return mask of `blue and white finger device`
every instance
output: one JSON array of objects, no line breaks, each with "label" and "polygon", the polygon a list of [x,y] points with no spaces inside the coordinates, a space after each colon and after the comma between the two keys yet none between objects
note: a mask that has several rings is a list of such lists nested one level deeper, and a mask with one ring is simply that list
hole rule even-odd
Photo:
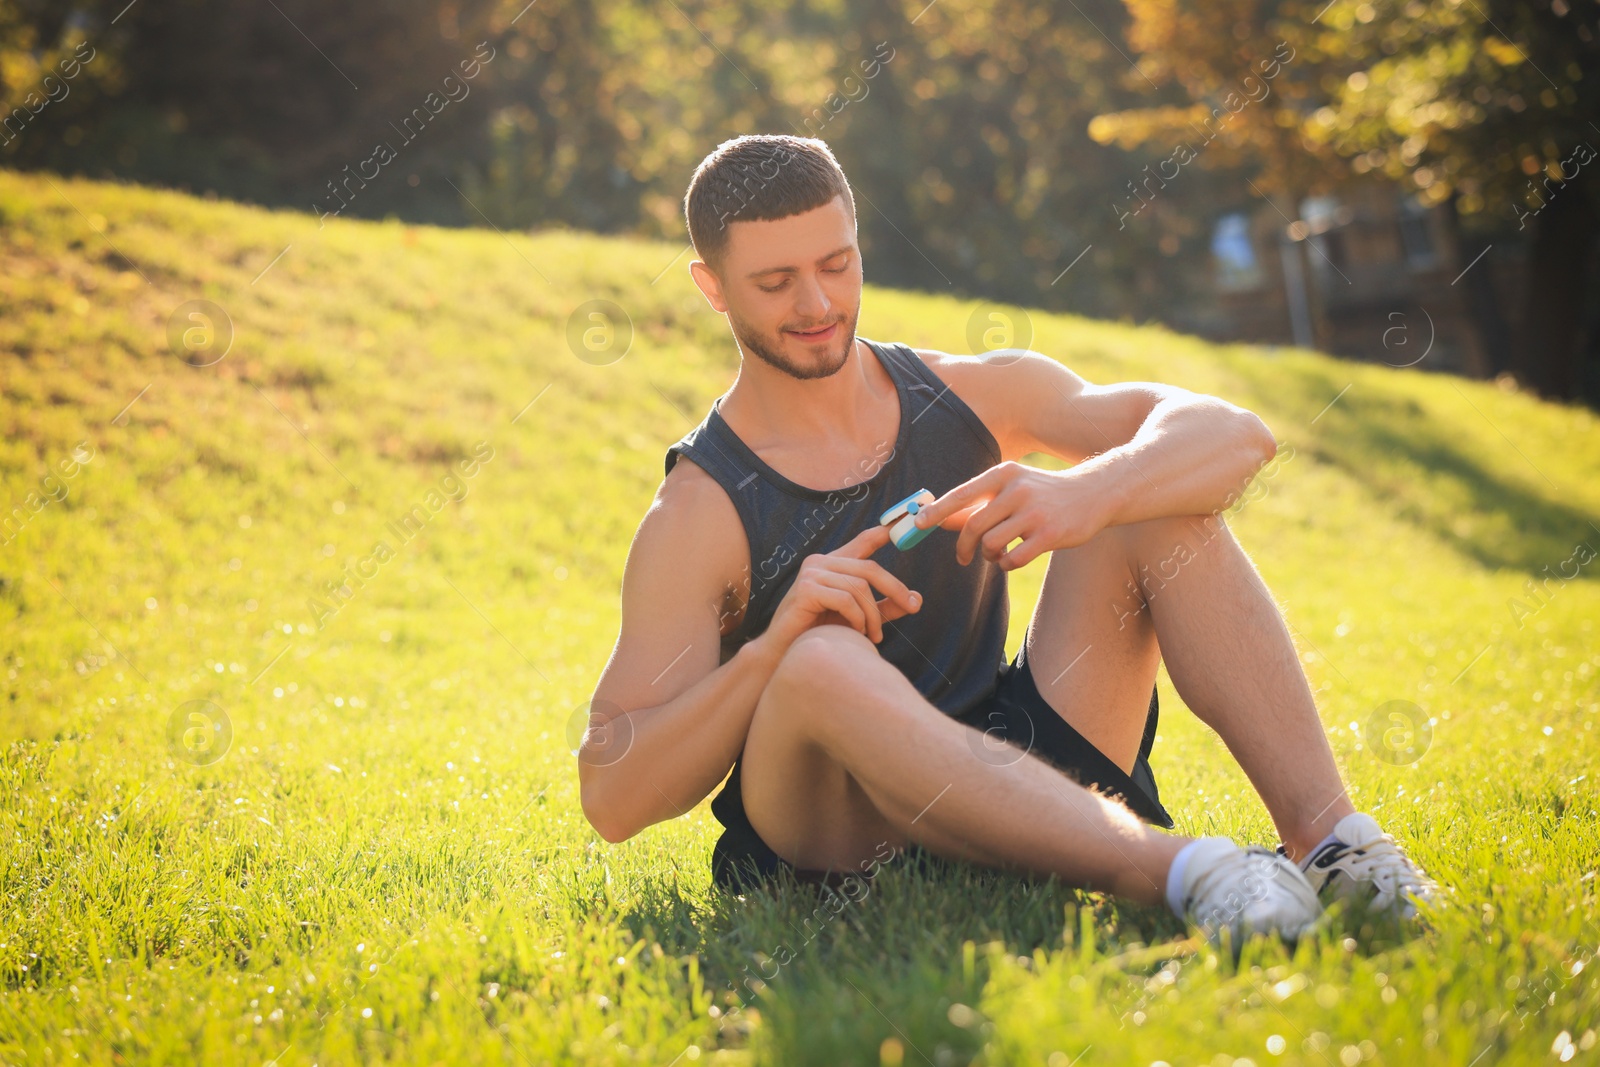
[{"label": "blue and white finger device", "polygon": [[920,489],[882,513],[879,523],[889,527],[892,542],[903,552],[914,546],[938,527],[920,529],[915,526],[915,517],[922,508],[934,502],[936,498],[928,489]]}]

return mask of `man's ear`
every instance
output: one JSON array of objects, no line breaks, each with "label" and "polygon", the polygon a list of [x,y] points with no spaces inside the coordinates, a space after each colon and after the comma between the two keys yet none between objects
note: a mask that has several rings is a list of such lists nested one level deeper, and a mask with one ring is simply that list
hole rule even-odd
[{"label": "man's ear", "polygon": [[722,290],[720,279],[709,265],[700,260],[693,260],[689,265],[689,270],[694,281],[712,307],[719,313],[726,313],[728,309]]}]

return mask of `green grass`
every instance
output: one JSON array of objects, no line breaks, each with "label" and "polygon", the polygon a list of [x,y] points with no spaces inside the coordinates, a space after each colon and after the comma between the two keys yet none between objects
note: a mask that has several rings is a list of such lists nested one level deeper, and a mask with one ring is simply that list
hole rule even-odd
[{"label": "green grass", "polygon": [[[0,549],[0,1062],[274,1062],[938,1064],[1482,1064],[1597,1059],[1596,911],[1600,562],[1528,599],[1525,584],[1600,541],[1600,437],[1594,416],[1488,385],[1289,352],[1211,345],[1159,330],[1034,313],[1034,345],[1097,382],[1157,377],[1257,409],[1289,449],[1232,523],[1286,610],[1352,794],[1456,892],[1433,930],[1401,934],[1340,915],[1315,943],[1252,945],[1239,962],[1192,942],[1166,912],[974,869],[934,876],[889,864],[867,898],[834,908],[796,891],[729,899],[708,884],[715,823],[705,806],[616,846],[601,841],[582,818],[568,730],[612,647],[625,549],[662,473],[663,452],[731,381],[737,355],[669,245],[553,232],[534,237],[313,219],[139,189],[0,172],[0,519],[82,442],[90,461]],[[1216,737],[1183,709],[1163,675],[1163,727],[1151,761],[1179,830],[1275,843],[1268,815]],[[869,288],[860,326],[866,336],[960,351],[971,303]],[[617,301],[633,320],[632,348],[609,366],[580,361],[566,343],[568,314],[591,298]],[[168,316],[195,298],[225,307],[235,334],[224,359],[194,368],[168,350]],[[1364,732],[1377,707],[1412,700],[1431,719],[1432,745],[1412,764],[1385,763]],[[174,713],[194,699],[222,707],[234,732],[222,759],[199,766],[172,742]],[[1038,563],[1012,578],[1014,652],[1039,589]],[[393,550],[336,610],[330,594],[382,540]],[[493,453],[469,478],[446,480],[482,441]],[[423,523],[408,542],[388,528],[415,507]]]}]

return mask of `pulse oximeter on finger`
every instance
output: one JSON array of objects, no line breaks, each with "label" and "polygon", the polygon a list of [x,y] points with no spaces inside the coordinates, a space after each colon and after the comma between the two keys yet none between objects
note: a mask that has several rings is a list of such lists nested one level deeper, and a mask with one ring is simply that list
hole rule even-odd
[{"label": "pulse oximeter on finger", "polygon": [[915,526],[915,517],[922,508],[934,502],[936,497],[927,489],[921,489],[882,513],[879,523],[889,527],[892,542],[902,551],[910,549],[932,532],[936,527],[920,529]]}]

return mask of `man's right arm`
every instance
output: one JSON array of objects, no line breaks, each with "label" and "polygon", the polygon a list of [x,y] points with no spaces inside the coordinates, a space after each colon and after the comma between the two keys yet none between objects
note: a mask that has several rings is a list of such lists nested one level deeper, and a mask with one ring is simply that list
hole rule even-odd
[{"label": "man's right arm", "polygon": [[620,842],[652,824],[686,812],[702,800],[727,775],[744,744],[755,707],[782,655],[771,642],[751,641],[721,665],[721,609],[728,586],[750,555],[741,520],[721,486],[690,461],[680,461],[662,484],[629,549],[622,586],[622,621],[618,639],[593,694],[589,729],[578,757],[584,814],[607,841]]}]

